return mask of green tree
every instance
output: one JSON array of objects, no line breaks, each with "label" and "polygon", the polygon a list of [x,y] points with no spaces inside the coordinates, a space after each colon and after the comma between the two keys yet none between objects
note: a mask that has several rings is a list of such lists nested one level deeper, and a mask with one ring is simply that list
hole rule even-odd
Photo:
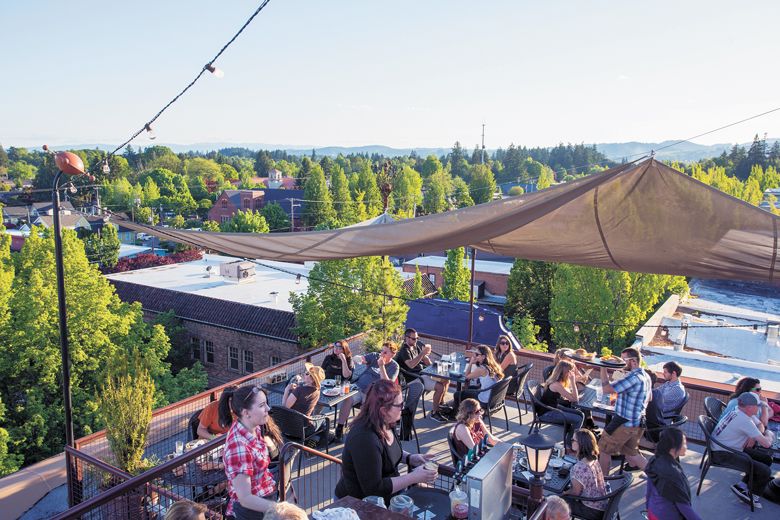
[{"label": "green tree", "polygon": [[517,196],[521,195],[525,193],[523,187],[519,186],[514,186],[508,191],[509,196]]},{"label": "green tree", "polygon": [[304,223],[310,227],[316,227],[324,224],[327,225],[335,219],[336,213],[333,207],[332,198],[328,189],[324,173],[321,167],[317,164],[313,164],[310,171],[304,187]]},{"label": "green tree", "polygon": [[158,205],[160,197],[160,191],[158,187],[152,178],[147,178],[143,186],[143,200],[145,205],[148,206],[153,207]]},{"label": "green tree", "polygon": [[175,229],[184,229],[186,221],[182,215],[176,215],[168,220],[168,225]]},{"label": "green tree", "polygon": [[0,171],[4,170],[4,169],[8,168],[9,164],[10,164],[8,155],[7,153],[1,144],[0,145]]},{"label": "green tree", "polygon": [[461,208],[475,205],[475,201],[471,198],[469,187],[463,179],[459,177],[455,177],[452,182],[452,198],[456,208]]},{"label": "green tree", "polygon": [[419,269],[419,266],[415,265],[415,273],[413,286],[411,296],[412,299],[419,299],[425,297],[425,292],[423,288],[422,275]]},{"label": "green tree", "polygon": [[[380,215],[384,209],[381,194],[377,182],[376,177],[369,164],[366,162],[359,171],[356,184],[356,191],[363,192],[363,202],[367,219]],[[357,193],[355,193],[354,199],[357,200]]]},{"label": "green tree", "polygon": [[454,177],[469,178],[470,173],[468,161],[466,159],[465,153],[459,142],[456,141],[448,157],[448,161],[450,166],[450,172]]},{"label": "green tree", "polygon": [[449,210],[450,205],[448,199],[448,195],[452,189],[452,180],[449,174],[443,170],[439,169],[428,176],[425,182],[425,191],[423,199],[423,209],[426,214],[431,214],[440,213]]},{"label": "green tree", "polygon": [[248,210],[246,211],[238,210],[236,214],[228,221],[221,225],[221,231],[226,232],[253,233],[269,233],[269,227],[264,217],[258,211]]},{"label": "green tree", "polygon": [[203,222],[202,229],[204,231],[217,232],[221,231],[220,225],[216,221],[210,220],[206,220]]},{"label": "green tree", "polygon": [[393,191],[396,213],[401,218],[413,218],[417,207],[422,204],[422,180],[419,173],[408,166],[404,166],[400,172],[395,177],[393,184]]},{"label": "green tree", "polygon": [[17,161],[12,163],[9,168],[8,166],[7,173],[10,180],[19,180],[21,181],[35,179],[37,168],[23,161]]},{"label": "green tree", "polygon": [[523,315],[512,318],[511,325],[511,329],[513,334],[525,349],[543,352],[547,352],[549,349],[547,342],[541,338],[540,328],[529,315]]},{"label": "green tree", "polygon": [[398,339],[403,332],[409,308],[402,296],[404,292],[402,287],[403,281],[399,272],[395,270],[387,257],[369,257],[363,277],[363,284],[367,291],[362,295],[363,305],[363,330],[370,331],[366,340],[366,347],[378,350],[384,340],[391,339]]},{"label": "green tree", "polygon": [[552,170],[544,166],[541,171],[538,178],[537,183],[537,189],[540,190],[550,187],[553,183],[555,179]]},{"label": "green tree", "polygon": [[129,358],[117,357],[112,359],[107,368],[104,383],[99,396],[99,414],[106,427],[106,436],[118,466],[129,473],[137,473],[142,467],[142,461],[154,402],[155,386],[146,362],[140,353],[134,351]]},{"label": "green tree", "polygon": [[351,195],[347,178],[342,167],[335,164],[331,178],[331,190],[333,201],[333,205],[338,219],[342,225],[350,225],[358,222],[356,208]]},{"label": "green tree", "polygon": [[157,225],[159,222],[159,217],[152,208],[145,206],[138,208],[135,212],[136,219],[138,222],[147,223],[151,225]]},{"label": "green tree", "polygon": [[[0,477],[2,477],[12,473],[18,470],[22,462],[22,458],[21,456],[10,453],[8,448],[11,440],[7,430],[4,428],[0,427]],[[5,407],[0,399],[0,424],[3,423],[5,412]]]},{"label": "green tree", "polygon": [[505,306],[505,315],[514,323],[526,317],[530,317],[540,328],[538,337],[544,342],[550,342],[551,336],[549,320],[549,314],[552,297],[552,286],[557,264],[545,262],[516,259],[513,265],[507,283],[507,298]]},{"label": "green tree", "polygon": [[495,179],[492,172],[488,166],[483,164],[478,164],[473,166],[473,173],[469,187],[469,192],[475,204],[479,204],[492,201],[497,187]]},{"label": "green tree", "polygon": [[85,253],[90,261],[96,264],[103,269],[109,269],[115,267],[118,261],[120,245],[117,228],[112,224],[107,224],[103,226],[100,234],[92,233],[84,239]]},{"label": "green tree", "polygon": [[290,220],[287,214],[281,206],[277,203],[273,202],[265,205],[260,211],[260,212],[265,219],[269,228],[270,232],[291,231],[290,224]]},{"label": "green tree", "polygon": [[439,171],[443,171],[443,167],[439,159],[434,155],[429,155],[422,164],[421,169],[421,174],[423,178],[427,178]]},{"label": "green tree", "polygon": [[441,291],[442,298],[466,301],[470,301],[470,271],[466,266],[464,261],[465,257],[465,248],[460,247],[447,251],[447,256],[442,274],[443,280]]},{"label": "green tree", "polygon": [[583,347],[591,351],[609,345],[614,352],[619,352],[632,341],[636,328],[652,311],[661,298],[668,294],[687,292],[687,285],[683,277],[626,272],[562,264],[557,264],[553,283],[553,295],[550,308],[550,319],[554,324],[552,334],[557,346]]}]

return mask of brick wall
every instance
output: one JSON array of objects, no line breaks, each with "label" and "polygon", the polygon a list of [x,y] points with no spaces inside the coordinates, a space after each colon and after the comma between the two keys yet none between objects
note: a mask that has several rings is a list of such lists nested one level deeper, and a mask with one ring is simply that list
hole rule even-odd
[{"label": "brick wall", "polygon": [[[485,283],[485,290],[493,295],[502,296],[506,296],[508,279],[508,275],[481,272],[475,270],[475,280],[480,281]],[[420,266],[420,271],[423,276],[434,275],[435,278],[433,282],[437,289],[441,289],[443,282],[442,269],[437,267],[424,266]],[[404,264],[403,268],[403,272],[412,273],[416,272],[415,265]]]}]

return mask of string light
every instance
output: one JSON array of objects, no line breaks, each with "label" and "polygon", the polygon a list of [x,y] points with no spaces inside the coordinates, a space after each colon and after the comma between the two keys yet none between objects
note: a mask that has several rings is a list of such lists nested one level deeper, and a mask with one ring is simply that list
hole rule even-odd
[{"label": "string light", "polygon": [[144,127],[145,131],[147,132],[147,136],[150,140],[154,140],[156,139],[156,135],[153,130],[150,123],[146,123]]},{"label": "string light", "polygon": [[224,72],[220,69],[216,67],[211,63],[208,63],[204,68],[213,74],[216,78],[220,79],[224,77]]},{"label": "string light", "polygon": [[109,174],[111,170],[109,164],[108,159],[104,159],[104,160],[102,163],[102,172],[105,174]]}]

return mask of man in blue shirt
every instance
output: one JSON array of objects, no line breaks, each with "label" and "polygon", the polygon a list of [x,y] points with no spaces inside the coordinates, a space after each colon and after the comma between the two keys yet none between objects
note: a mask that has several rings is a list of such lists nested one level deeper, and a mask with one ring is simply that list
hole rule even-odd
[{"label": "man in blue shirt", "polygon": [[663,365],[663,371],[665,382],[657,388],[653,390],[653,399],[663,415],[667,415],[676,410],[682,403],[686,394],[685,388],[679,379],[683,368],[673,360]]},{"label": "man in blue shirt", "polygon": [[626,364],[627,376],[611,383],[606,368],[601,367],[601,378],[604,393],[617,393],[614,418],[605,428],[599,441],[599,461],[605,476],[609,474],[611,455],[620,453],[624,455],[628,463],[640,469],[645,469],[648,460],[639,452],[639,443],[644,432],[646,409],[652,397],[652,384],[650,378],[641,367],[641,355],[638,349],[631,347],[623,350],[621,357]]}]

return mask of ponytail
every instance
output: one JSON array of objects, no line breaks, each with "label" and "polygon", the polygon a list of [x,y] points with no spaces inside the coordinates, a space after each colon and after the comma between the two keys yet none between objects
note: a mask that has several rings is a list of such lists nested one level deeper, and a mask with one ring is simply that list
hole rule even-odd
[{"label": "ponytail", "polygon": [[231,404],[230,402],[235,392],[239,388],[236,386],[229,386],[222,391],[218,405],[218,417],[219,423],[222,428],[227,428],[233,423],[233,416],[231,412]]}]

